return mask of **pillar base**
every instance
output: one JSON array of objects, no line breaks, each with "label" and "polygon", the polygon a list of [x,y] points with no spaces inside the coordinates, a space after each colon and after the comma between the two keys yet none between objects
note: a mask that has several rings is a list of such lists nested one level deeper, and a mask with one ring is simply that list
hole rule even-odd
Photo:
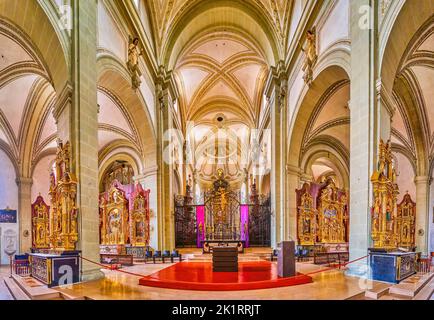
[{"label": "pillar base", "polygon": [[81,281],[84,282],[93,281],[97,280],[102,279],[106,276],[105,275],[99,268],[95,269],[92,269],[86,270],[81,273]]},{"label": "pillar base", "polygon": [[370,274],[370,268],[368,263],[367,260],[362,260],[348,265],[346,271],[345,270],[345,275],[354,277],[365,278],[363,279],[369,278]]}]

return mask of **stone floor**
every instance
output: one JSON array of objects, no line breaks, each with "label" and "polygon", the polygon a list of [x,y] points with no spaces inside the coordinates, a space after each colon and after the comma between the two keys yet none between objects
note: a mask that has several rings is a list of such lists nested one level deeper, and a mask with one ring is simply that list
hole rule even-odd
[{"label": "stone floor", "polygon": [[[215,291],[187,291],[139,286],[139,277],[121,273],[117,271],[103,270],[106,276],[104,279],[62,287],[58,289],[67,294],[78,297],[86,296],[92,299],[103,300],[185,300],[193,300],[197,299],[208,300],[238,300],[242,299],[249,300],[263,299],[272,300],[340,300],[349,298],[364,292],[365,282],[358,278],[345,275],[342,270],[334,270],[313,274],[313,283],[309,284],[290,287],[256,290],[221,292]],[[172,264],[164,264],[140,263],[131,267],[127,267],[123,269],[137,274],[148,275],[167,267]],[[314,272],[322,268],[307,262],[298,262],[297,271],[303,273]],[[1,279],[0,284],[0,300],[13,299]],[[0,267],[0,277],[8,276],[9,267]],[[183,254],[201,254],[195,250],[185,250]],[[246,253],[258,252],[258,250],[252,250]]]},{"label": "stone floor", "polygon": [[7,288],[5,284],[3,279],[6,277],[9,277],[9,270],[10,270],[8,266],[0,266],[0,300],[14,300],[14,299]]},{"label": "stone floor", "polygon": [[[59,290],[67,294],[75,296],[86,296],[92,299],[123,300],[142,300],[146,299],[155,300],[194,300],[198,299],[209,300],[229,300],[238,299],[254,300],[258,299],[281,300],[326,300],[328,299],[339,300],[345,299],[363,292],[363,282],[359,282],[359,278],[345,276],[343,271],[335,270],[313,275],[313,283],[304,285],[290,287],[258,290],[221,292],[203,291],[186,291],[148,287],[138,285],[139,277],[129,275],[113,271],[104,270],[106,277],[100,280],[63,287]],[[147,275],[169,266],[170,264],[139,264],[124,269],[132,272]],[[315,271],[320,267],[307,263],[297,263],[297,271],[305,273]]]}]

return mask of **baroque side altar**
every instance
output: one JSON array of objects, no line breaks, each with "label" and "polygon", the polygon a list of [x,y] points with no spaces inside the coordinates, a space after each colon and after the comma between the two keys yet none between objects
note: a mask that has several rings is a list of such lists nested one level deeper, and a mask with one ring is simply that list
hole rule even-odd
[{"label": "baroque side altar", "polygon": [[397,197],[399,193],[398,185],[396,183],[396,174],[393,163],[392,157],[391,142],[384,143],[381,139],[379,149],[378,169],[372,174],[371,181],[373,185],[374,199],[374,203],[371,212],[372,216],[371,229],[371,234],[374,248],[397,248],[399,244],[397,208]]},{"label": "baroque side altar", "polygon": [[76,176],[71,171],[71,151],[69,141],[64,145],[62,141],[58,140],[58,144],[55,165],[55,171],[50,174],[50,187],[49,194],[51,202],[51,207],[49,221],[49,237],[50,248],[56,250],[70,251],[75,250],[76,244],[78,240],[78,222],[76,202],[77,184]]}]

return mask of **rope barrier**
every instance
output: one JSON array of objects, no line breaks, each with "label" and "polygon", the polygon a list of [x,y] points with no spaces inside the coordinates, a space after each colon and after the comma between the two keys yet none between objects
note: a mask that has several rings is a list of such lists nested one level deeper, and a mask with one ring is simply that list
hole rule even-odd
[{"label": "rope barrier", "polygon": [[[97,265],[101,267],[112,271],[116,271],[127,274],[139,277],[146,277],[146,275],[144,275],[127,271],[118,269],[118,268],[108,266],[91,260],[84,257],[80,256],[81,259],[93,264]],[[330,267],[311,272],[304,274],[310,276],[311,275],[337,269],[337,268],[341,269],[341,266],[345,267],[350,264],[364,259],[368,257],[367,255],[362,257],[346,262],[342,264],[339,263],[337,267]]]},{"label": "rope barrier", "polygon": [[[368,255],[361,257],[353,260],[351,261],[346,262],[342,264],[339,263],[337,267],[340,269],[342,267],[340,266],[345,267],[350,264],[364,259],[368,257]],[[311,275],[328,271],[333,270],[338,268],[334,267],[328,267],[330,268],[326,268],[315,271],[308,273],[304,274],[307,275]]]}]

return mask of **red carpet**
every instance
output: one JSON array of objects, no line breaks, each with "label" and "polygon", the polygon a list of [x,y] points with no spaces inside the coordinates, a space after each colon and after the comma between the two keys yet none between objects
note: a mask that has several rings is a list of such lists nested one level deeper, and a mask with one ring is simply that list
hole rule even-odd
[{"label": "red carpet", "polygon": [[297,276],[286,278],[279,278],[277,274],[277,265],[267,261],[261,261],[257,262],[239,262],[239,272],[212,272],[212,262],[181,262],[150,275],[140,279],[139,284],[145,286],[175,289],[211,291],[226,291],[247,290],[283,287],[311,283],[313,278],[299,273]]}]

